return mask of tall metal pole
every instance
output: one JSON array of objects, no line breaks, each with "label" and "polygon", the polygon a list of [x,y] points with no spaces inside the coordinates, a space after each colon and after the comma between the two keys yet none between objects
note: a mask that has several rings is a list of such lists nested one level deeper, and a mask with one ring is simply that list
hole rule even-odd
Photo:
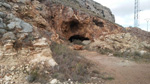
[{"label": "tall metal pole", "polygon": [[148,31],[148,30],[150,18],[146,18],[148,19],[145,19],[147,23],[147,33]]},{"label": "tall metal pole", "polygon": [[134,13],[134,27],[138,27],[139,23],[138,21],[139,17],[139,13],[138,15],[139,11],[139,0],[135,0]]}]

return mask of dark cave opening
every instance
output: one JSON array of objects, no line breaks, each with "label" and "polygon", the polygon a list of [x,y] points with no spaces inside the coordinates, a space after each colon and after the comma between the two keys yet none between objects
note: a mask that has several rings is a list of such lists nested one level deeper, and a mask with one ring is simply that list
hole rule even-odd
[{"label": "dark cave opening", "polygon": [[73,32],[79,29],[79,24],[80,24],[78,20],[72,20],[69,25],[71,31]]},{"label": "dark cave opening", "polygon": [[63,22],[61,26],[62,28],[62,32],[65,33],[70,32],[71,30],[72,33],[77,32],[80,28],[81,25],[78,20],[74,19],[73,20],[65,22],[66,21]]},{"label": "dark cave opening", "polygon": [[104,23],[102,22],[96,21],[98,20],[93,20],[93,21],[96,25],[100,27],[104,27]]},{"label": "dark cave opening", "polygon": [[69,39],[70,42],[73,42],[74,40],[78,40],[82,41],[87,40],[91,40],[89,38],[78,35],[73,35],[75,36],[71,36]]}]

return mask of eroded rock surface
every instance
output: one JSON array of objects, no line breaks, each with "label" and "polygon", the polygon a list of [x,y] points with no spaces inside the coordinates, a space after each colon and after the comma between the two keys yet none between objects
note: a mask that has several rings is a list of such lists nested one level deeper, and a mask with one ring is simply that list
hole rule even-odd
[{"label": "eroded rock surface", "polygon": [[146,43],[148,42],[142,42],[135,36],[133,36],[129,33],[120,33],[118,34],[113,34],[99,37],[99,39],[96,39],[95,42],[91,43],[90,46],[91,49],[107,49],[113,51],[128,52],[136,52],[134,51],[143,52],[147,52],[150,50],[146,50],[146,47],[150,47],[150,44]]},{"label": "eroded rock surface", "polygon": [[74,9],[81,10],[85,12],[89,13],[93,15],[102,17],[112,22],[115,22],[115,18],[110,9],[104,6],[103,6],[100,4],[92,0],[72,0],[74,1],[70,0],[60,0],[62,1],[56,0],[50,0],[51,2],[55,2],[60,3],[67,6],[73,7]]}]

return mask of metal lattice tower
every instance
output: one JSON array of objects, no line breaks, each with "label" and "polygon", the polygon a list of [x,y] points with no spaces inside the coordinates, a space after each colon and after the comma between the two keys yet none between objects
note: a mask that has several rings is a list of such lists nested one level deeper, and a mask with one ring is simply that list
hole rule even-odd
[{"label": "metal lattice tower", "polygon": [[134,13],[134,27],[138,27],[139,25],[139,20],[138,22],[139,18],[139,0],[135,0]]}]

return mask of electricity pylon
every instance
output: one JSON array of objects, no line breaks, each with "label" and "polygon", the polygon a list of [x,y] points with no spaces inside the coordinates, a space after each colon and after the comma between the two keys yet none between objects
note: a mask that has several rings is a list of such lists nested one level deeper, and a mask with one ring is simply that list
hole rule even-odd
[{"label": "electricity pylon", "polygon": [[135,0],[134,11],[134,27],[138,27],[139,25],[139,0]]}]

